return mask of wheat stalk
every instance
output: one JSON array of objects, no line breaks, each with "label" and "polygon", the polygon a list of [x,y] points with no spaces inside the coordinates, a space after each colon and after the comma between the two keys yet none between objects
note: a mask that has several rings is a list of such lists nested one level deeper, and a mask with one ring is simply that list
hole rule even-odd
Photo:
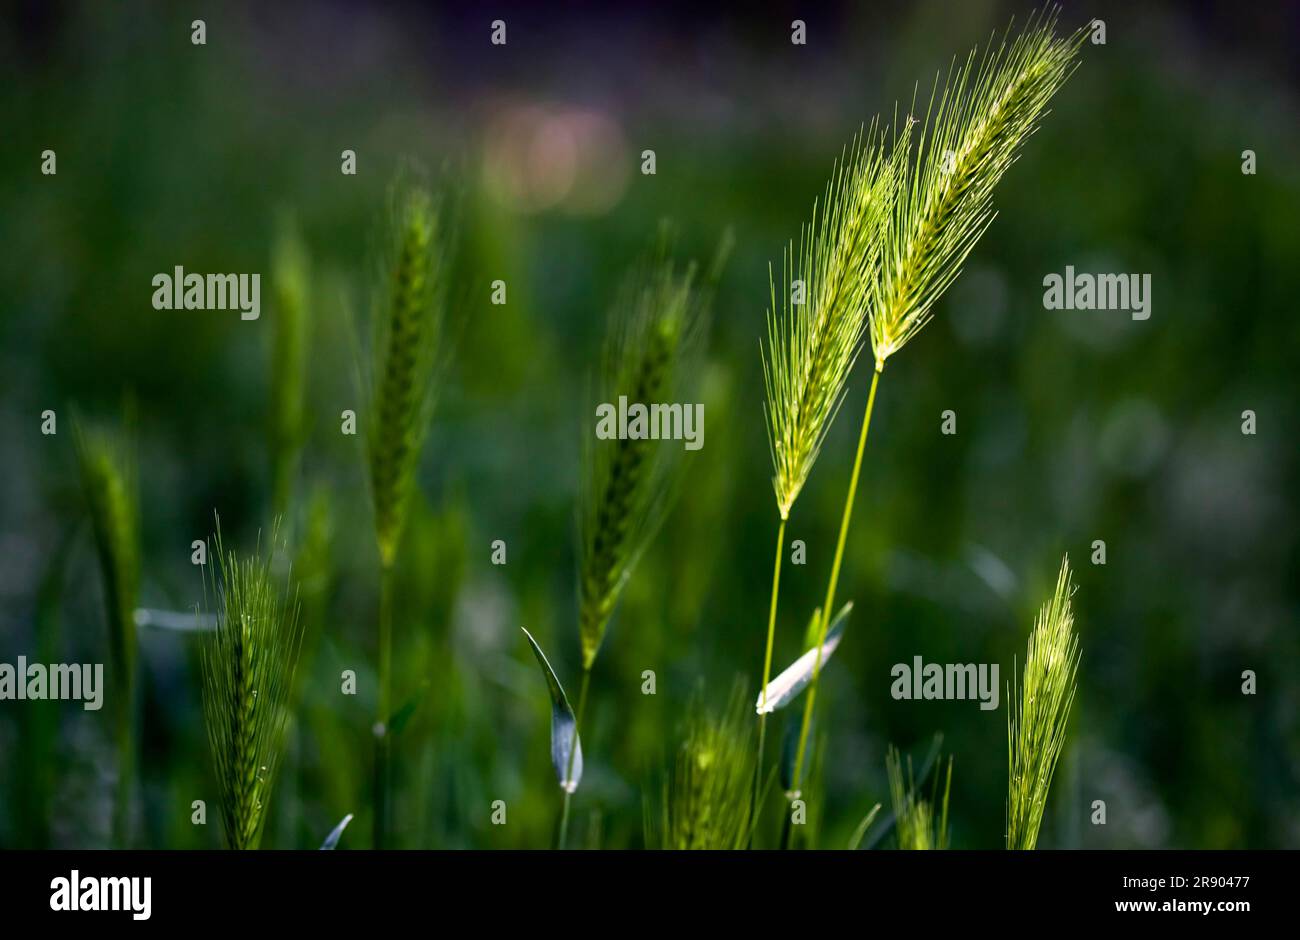
[{"label": "wheat stalk", "polygon": [[[1041,119],[1050,100],[1076,67],[1078,50],[1086,34],[1082,29],[1062,40],[1055,35],[1057,12],[1054,8],[1031,16],[1024,31],[1008,45],[1007,36],[980,57],[973,50],[962,67],[953,66],[941,93],[936,80],[923,132],[908,170],[900,175],[889,219],[885,225],[879,276],[870,288],[869,330],[875,361],[823,610],[823,639],[833,604],[879,380],[886,362],[928,322],[932,306],[960,272],[961,265],[992,220],[991,193]],[[805,707],[794,782],[798,785],[820,675],[819,655]]]},{"label": "wheat stalk", "polygon": [[125,847],[129,839],[130,796],[134,774],[134,737],[136,633],[134,614],[137,603],[141,566],[137,465],[128,448],[105,431],[88,429],[77,420],[74,425],[79,472],[90,515],[103,586],[109,634],[110,662],[115,690],[113,711],[118,762],[118,777],[112,829],[113,843]]},{"label": "wheat stalk", "polygon": [[1009,689],[1008,745],[1009,755],[1006,842],[1008,849],[1031,849],[1035,848],[1054,769],[1064,745],[1069,715],[1076,690],[1076,677],[1080,656],[1078,637],[1073,628],[1072,579],[1067,556],[1063,561],[1052,598],[1040,609],[1028,641],[1027,655],[1019,690],[1013,684]]},{"label": "wheat stalk", "polygon": [[296,592],[287,597],[275,583],[270,552],[240,557],[224,547],[218,518],[214,549],[220,572],[218,625],[202,648],[203,710],[220,793],[220,804],[227,845],[234,850],[258,848],[282,746],[295,667],[302,635]]},{"label": "wheat stalk", "polygon": [[[786,525],[793,506],[805,484],[840,405],[865,333],[869,287],[876,277],[881,227],[886,221],[907,145],[900,142],[889,155],[883,133],[875,125],[852,140],[836,163],[820,207],[815,203],[811,222],[803,227],[797,251],[792,241],[784,252],[781,297],[769,270],[768,342],[762,351],[769,444],[774,470],[773,482],[779,516],[759,710],[759,737],[754,784],[754,808],[758,810],[766,736],[766,696],[770,679]],[[803,303],[793,300],[796,284],[804,289]]]},{"label": "wheat stalk", "polygon": [[392,193],[392,228],[372,324],[374,365],[368,397],[367,459],[380,564],[377,719],[373,730],[376,736],[374,838],[376,849],[387,842],[390,780],[388,725],[392,719],[391,667],[392,572],[406,519],[407,505],[433,406],[437,350],[442,328],[445,259],[441,215],[433,196],[424,188],[399,184]]}]

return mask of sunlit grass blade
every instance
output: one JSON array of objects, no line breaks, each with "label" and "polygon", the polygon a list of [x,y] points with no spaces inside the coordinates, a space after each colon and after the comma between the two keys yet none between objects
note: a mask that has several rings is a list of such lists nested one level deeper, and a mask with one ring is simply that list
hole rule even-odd
[{"label": "sunlit grass blade", "polygon": [[859,824],[850,838],[846,848],[850,850],[857,850],[860,846],[862,841],[882,807],[882,803],[876,803],[868,812]]},{"label": "sunlit grass blade", "polygon": [[[755,705],[758,714],[765,714],[780,709],[795,699],[811,680],[815,662],[818,657],[818,649],[814,646],[801,655],[798,659],[774,678],[759,695]],[[853,606],[852,602],[848,602],[841,609],[832,622],[821,647],[820,655],[823,662],[827,661],[838,646]],[[814,615],[819,622],[819,615]]]},{"label": "sunlit grass blade", "polygon": [[354,816],[349,813],[341,820],[327,836],[320,848],[322,850],[335,850],[344,831],[352,820]]}]

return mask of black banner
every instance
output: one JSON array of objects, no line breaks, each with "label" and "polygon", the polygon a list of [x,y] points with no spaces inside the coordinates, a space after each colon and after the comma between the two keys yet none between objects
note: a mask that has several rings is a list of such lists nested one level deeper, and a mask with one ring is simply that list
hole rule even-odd
[{"label": "black banner", "polygon": [[1063,925],[1100,920],[1183,926],[1194,919],[1231,929],[1244,916],[1279,916],[1288,910],[1295,856],[1285,852],[792,852],[704,853],[636,852],[134,852],[0,852],[0,898],[7,923],[72,921],[127,927],[149,923],[182,928],[278,924],[332,928],[372,925],[396,917],[420,925],[433,909],[498,925],[542,926],[571,916],[581,924],[603,910],[618,918],[610,926],[650,917],[665,924],[717,919],[760,928],[787,917],[846,917],[863,925],[912,919],[919,926],[996,918],[1049,917]]}]

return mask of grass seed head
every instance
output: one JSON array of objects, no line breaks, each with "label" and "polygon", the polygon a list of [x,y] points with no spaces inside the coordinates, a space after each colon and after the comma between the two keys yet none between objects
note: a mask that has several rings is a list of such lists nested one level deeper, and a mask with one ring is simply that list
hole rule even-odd
[{"label": "grass seed head", "polygon": [[[598,441],[592,432],[585,440],[580,508],[579,625],[584,669],[592,666],[625,582],[669,511],[682,466],[680,442],[626,437]],[[708,291],[696,283],[694,265],[681,271],[662,252],[656,260],[638,268],[628,280],[611,312],[600,383],[600,402],[615,403],[624,395],[630,404],[681,402],[701,352],[707,324]]]},{"label": "grass seed head", "polygon": [[[775,278],[771,277],[766,343],[763,352],[768,433],[774,469],[773,485],[781,518],[786,519],[810,473],[839,406],[865,333],[871,285],[877,276],[882,227],[888,217],[901,165],[895,154],[906,154],[906,147],[887,149],[885,136],[874,124],[849,143],[833,170],[822,203],[814,206],[811,222],[803,227],[797,248],[792,241],[784,253],[780,297]],[[803,302],[794,303],[795,283],[803,286]]]},{"label": "grass seed head", "polygon": [[258,848],[282,746],[294,673],[302,635],[296,591],[290,596],[275,579],[270,551],[240,556],[224,547],[218,519],[214,549],[221,582],[213,587],[219,600],[217,629],[208,636],[201,655],[204,718],[218,781],[222,817],[228,847],[236,850]]},{"label": "grass seed head", "polygon": [[949,760],[944,785],[944,791],[936,813],[938,777],[935,778],[935,792],[929,800],[918,795],[913,775],[911,758],[907,758],[906,779],[903,770],[903,762],[898,750],[891,746],[887,751],[886,760],[887,777],[894,816],[898,847],[903,850],[918,850],[947,849],[949,842],[948,813],[952,768],[951,757]]},{"label": "grass seed head", "polygon": [[1077,53],[1086,33],[1083,29],[1064,39],[1055,35],[1056,9],[1032,14],[1024,31],[1008,44],[1008,35],[979,56],[974,49],[961,66],[954,62],[942,90],[936,80],[914,162],[902,176],[886,229],[881,258],[881,275],[874,284],[869,329],[877,370],[925,326],[936,301],[959,274],[964,261],[993,219],[992,193],[1046,113],[1049,102],[1077,66]]},{"label": "grass seed head", "polygon": [[1028,649],[1019,691],[1013,685],[1008,694],[1010,705],[1008,724],[1009,769],[1006,832],[1008,849],[1034,849],[1036,843],[1054,770],[1064,745],[1069,715],[1076,689],[1076,674],[1080,656],[1078,637],[1073,628],[1071,571],[1066,557],[1062,564],[1053,597],[1040,609],[1028,641]]},{"label": "grass seed head", "polygon": [[407,503],[431,413],[435,383],[436,352],[441,334],[444,261],[440,210],[432,195],[424,188],[400,186],[394,192],[392,241],[374,318],[374,364],[368,401],[367,454],[377,540],[382,565],[391,568],[405,523]]},{"label": "grass seed head", "polygon": [[662,812],[662,830],[654,841],[669,849],[708,849],[731,850],[744,848],[749,840],[754,766],[753,725],[748,716],[743,688],[737,687],[725,709],[720,712],[708,710],[697,693],[690,706],[684,738],[678,750],[671,777],[664,785]]}]

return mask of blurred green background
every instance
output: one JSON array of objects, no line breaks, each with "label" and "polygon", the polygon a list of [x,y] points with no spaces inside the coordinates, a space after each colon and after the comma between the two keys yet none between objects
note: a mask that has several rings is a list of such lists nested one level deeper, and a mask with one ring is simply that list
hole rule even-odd
[{"label": "blurred green background", "polygon": [[[145,607],[185,611],[204,601],[189,543],[210,536],[215,509],[231,543],[249,548],[269,523],[270,259],[279,216],[296,216],[313,262],[307,441],[295,503],[300,525],[312,492],[332,517],[328,579],[317,587],[303,692],[264,845],[313,848],[346,812],[358,816],[340,847],[368,846],[377,563],[359,441],[339,434],[339,412],[359,405],[354,375],[389,182],[404,165],[422,164],[456,193],[458,224],[450,319],[457,337],[424,456],[396,594],[397,700],[426,689],[397,744],[397,844],[406,847],[544,847],[551,843],[560,797],[550,765],[546,690],[518,628],[530,629],[576,694],[575,513],[581,437],[592,420],[583,384],[598,363],[606,310],[624,273],[670,217],[681,257],[707,258],[728,226],[737,242],[718,292],[702,391],[707,431],[675,511],[632,578],[594,673],[573,841],[606,847],[641,846],[643,805],[673,753],[692,693],[721,704],[738,675],[758,692],[775,526],[759,354],[770,265],[808,217],[841,148],[863,122],[928,89],[936,72],[1030,6],[992,2],[772,7],[740,17],[682,4],[610,13],[594,6],[476,8],[345,4],[14,4],[0,31],[0,432],[0,660],[103,662],[107,646],[98,570],[74,461],[72,409],[113,428],[134,401],[142,497]],[[955,847],[1001,847],[1006,789],[1006,703],[892,701],[889,670],[897,662],[997,662],[1007,682],[1064,552],[1077,567],[1076,613],[1083,653],[1077,705],[1039,843],[1046,847],[1294,847],[1300,844],[1300,652],[1295,449],[1300,162],[1294,5],[1065,5],[1066,26],[1104,17],[1108,43],[1093,47],[996,195],[999,215],[923,334],[885,371],[839,592],[857,608],[818,698],[825,744],[816,845],[841,847],[871,804],[887,800],[883,754],[890,741],[921,756],[937,731],[954,759],[951,814]],[[106,845],[115,765],[107,716],[69,703],[0,702],[0,846]],[[217,798],[201,718],[195,637],[141,629],[141,764],[133,844],[158,847],[218,846]],[[788,538],[806,540],[807,565],[784,567],[776,663],[792,661],[827,576],[868,375],[863,365],[792,520]],[[197,272],[261,272],[263,315],[151,309],[151,278],[178,265]],[[1152,274],[1152,316],[1042,309],[1042,277],[1065,269]],[[489,22],[507,19],[508,45],[489,45]],[[789,44],[792,18],[808,21],[808,45]],[[339,694],[343,669],[357,670],[359,695]],[[59,434],[40,435],[42,410],[58,412]],[[206,19],[207,45],[190,45],[192,18]],[[507,281],[508,304],[489,304],[490,282]],[[190,824],[194,799],[208,801],[208,826]],[[489,563],[493,539],[507,541],[508,565]],[[57,176],[40,175],[44,149],[57,151]],[[491,801],[506,800],[508,824],[491,825]],[[1108,564],[1089,564],[1093,540],[1106,540]],[[657,175],[640,174],[642,150],[656,150]],[[958,434],[939,434],[944,409],[957,412]],[[357,152],[357,175],[340,174],[342,150]],[[1258,673],[1258,695],[1242,695],[1242,670]],[[1089,823],[1093,800],[1107,802],[1106,826]],[[1258,434],[1241,434],[1244,409],[1258,413]],[[1240,172],[1244,149],[1257,152],[1258,173]],[[656,671],[657,695],[640,693],[645,669]]]}]

